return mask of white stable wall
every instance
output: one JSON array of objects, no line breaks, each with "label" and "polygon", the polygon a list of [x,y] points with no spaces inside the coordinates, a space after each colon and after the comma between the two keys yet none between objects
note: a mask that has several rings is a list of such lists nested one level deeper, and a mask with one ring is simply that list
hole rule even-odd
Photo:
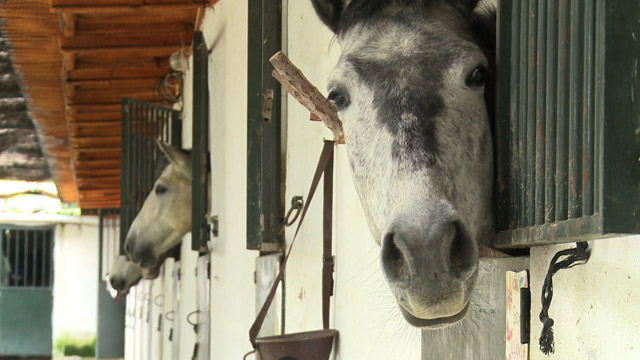
[{"label": "white stable wall", "polygon": [[591,257],[587,264],[559,271],[553,278],[554,293],[549,314],[554,321],[555,353],[548,357],[541,352],[538,345],[542,325],[538,319],[541,308],[541,291],[550,261],[557,251],[576,245],[575,244],[539,247],[532,248],[530,262],[532,307],[531,318],[531,339],[530,358],[534,360],[555,359],[597,360],[604,359],[640,359],[640,317],[637,312],[640,305],[640,263],[637,258],[640,253],[640,236],[606,239],[589,242],[593,247]]},{"label": "white stable wall", "polygon": [[241,359],[251,348],[248,338],[248,331],[255,317],[255,287],[253,279],[257,252],[246,250],[246,196],[247,104],[247,54],[248,0],[222,0],[204,14],[202,29],[208,46],[212,50],[209,59],[210,125],[210,142],[212,173],[212,215],[219,215],[219,236],[212,239],[211,268],[211,346],[211,359]]},{"label": "white stable wall", "polygon": [[55,224],[54,251],[54,277],[52,322],[54,343],[56,338],[63,337],[69,337],[83,339],[90,339],[96,335],[97,319],[98,254],[98,229],[97,218],[84,216],[72,224]]}]

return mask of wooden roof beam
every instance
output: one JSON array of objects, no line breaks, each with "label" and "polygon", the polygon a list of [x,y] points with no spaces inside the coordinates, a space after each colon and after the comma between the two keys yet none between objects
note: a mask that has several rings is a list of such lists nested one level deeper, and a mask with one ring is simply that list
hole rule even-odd
[{"label": "wooden roof beam", "polygon": [[76,6],[65,6],[57,5],[51,6],[50,11],[53,12],[79,14],[85,14],[108,13],[112,14],[119,13],[130,13],[143,14],[172,13],[182,11],[196,10],[201,7],[201,4],[195,3],[186,3],[165,4],[132,5],[98,5]]},{"label": "wooden roof beam", "polygon": [[71,51],[83,49],[108,48],[112,47],[116,48],[131,47],[164,46],[168,45],[181,47],[183,45],[187,46],[191,42],[192,31],[188,31],[183,34],[178,32],[159,32],[136,34],[114,34],[92,35],[84,35],[69,37],[64,36],[59,38],[59,46],[62,51]]}]

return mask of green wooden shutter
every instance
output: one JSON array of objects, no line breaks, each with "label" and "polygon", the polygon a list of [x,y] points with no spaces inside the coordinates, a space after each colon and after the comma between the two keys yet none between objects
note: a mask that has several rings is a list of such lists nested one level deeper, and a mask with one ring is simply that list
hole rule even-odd
[{"label": "green wooden shutter", "polygon": [[[281,113],[280,86],[271,75],[272,68],[268,60],[274,54],[281,49],[282,5],[281,0],[249,0],[248,56],[248,110],[247,119],[248,123],[247,168],[247,248],[267,250],[278,248],[279,239],[278,233],[282,216],[281,181]],[[274,244],[269,249],[266,244]]]},{"label": "green wooden shutter", "polygon": [[209,228],[207,216],[209,193],[208,173],[209,165],[209,100],[208,77],[208,51],[202,31],[195,31],[193,37],[193,91],[192,158],[192,249],[198,251],[205,247],[209,237]]},{"label": "green wooden shutter", "polygon": [[543,1],[499,1],[498,27],[499,37],[498,56],[497,173],[496,198],[497,230],[496,247],[520,247],[538,244],[584,240],[640,232],[640,86],[637,74],[640,49],[640,7],[637,2],[606,0],[555,0]]}]

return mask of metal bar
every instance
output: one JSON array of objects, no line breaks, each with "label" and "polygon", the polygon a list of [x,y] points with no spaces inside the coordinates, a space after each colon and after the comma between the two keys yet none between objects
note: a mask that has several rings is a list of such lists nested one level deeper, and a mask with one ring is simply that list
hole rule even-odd
[{"label": "metal bar", "polygon": [[547,12],[546,35],[546,79],[545,124],[545,202],[544,210],[544,223],[550,223],[555,221],[555,190],[556,178],[555,174],[556,166],[556,128],[557,124],[556,111],[556,92],[557,66],[556,55],[558,51],[558,47],[557,43],[558,39],[557,33],[558,29],[558,8],[555,0],[548,3]]},{"label": "metal bar", "polygon": [[40,236],[40,242],[39,240],[40,245],[38,245],[42,248],[40,262],[41,268],[40,287],[45,287],[46,269],[46,248],[45,233],[41,231]]},{"label": "metal bar", "polygon": [[581,106],[582,100],[582,45],[583,40],[582,31],[582,17],[584,13],[582,9],[583,0],[571,0],[570,21],[570,45],[569,96],[569,190],[568,198],[569,202],[568,209],[569,213],[568,218],[576,218],[582,216],[582,196],[581,191],[582,175],[581,177],[582,142],[580,138],[582,134]]},{"label": "metal bar", "polygon": [[513,134],[514,114],[513,109],[518,105],[514,98],[514,91],[517,87],[515,67],[517,63],[513,45],[518,36],[514,31],[513,2],[499,2],[497,18],[497,34],[499,34],[497,49],[498,56],[497,61],[498,78],[496,115],[497,125],[495,129],[497,167],[496,214],[496,229],[501,232],[512,228],[511,221],[514,213],[512,206],[514,202],[513,179],[512,174],[514,166]]},{"label": "metal bar", "polygon": [[595,68],[594,66],[595,50],[594,45],[595,17],[595,0],[585,0],[584,25],[584,49],[583,56],[584,66],[583,93],[582,98],[584,99],[583,106],[582,145],[582,152],[583,156],[582,167],[582,188],[583,202],[582,215],[594,215],[594,206],[593,202],[594,196],[594,170],[593,166],[594,158],[594,110],[595,106],[594,87]]},{"label": "metal bar", "polygon": [[28,260],[28,249],[29,251],[28,234],[25,230],[20,230],[22,240],[24,249],[23,256],[23,270],[22,287],[27,287],[29,271]]},{"label": "metal bar", "polygon": [[519,104],[520,102],[519,125],[519,149],[518,153],[519,163],[517,179],[519,179],[520,185],[520,218],[518,223],[519,227],[528,226],[527,219],[527,187],[526,175],[527,169],[526,165],[527,153],[526,141],[527,137],[527,101],[528,79],[527,75],[528,63],[528,46],[529,42],[528,37],[528,6],[522,3],[520,17],[520,66],[520,82],[519,87],[520,95]]},{"label": "metal bar", "polygon": [[99,225],[99,231],[98,264],[98,285],[102,281],[103,267],[103,257],[104,251],[103,247],[104,243],[104,239],[105,217],[105,209],[98,209]]},{"label": "metal bar", "polygon": [[14,237],[14,241],[16,245],[16,247],[14,255],[14,286],[19,286],[19,280],[16,276],[18,275],[19,271],[19,260],[20,246],[19,235],[17,230],[13,231]]},{"label": "metal bar", "polygon": [[54,231],[51,230],[47,231],[47,233],[49,250],[48,265],[49,281],[48,286],[51,287],[53,286],[53,254],[54,254],[53,250],[54,250],[53,246],[54,246],[53,232]]},{"label": "metal bar", "polygon": [[[7,246],[6,259],[9,260],[12,254],[11,252],[12,248],[11,243],[12,239],[11,232],[7,229],[2,229],[2,231],[5,237],[4,237],[7,243]],[[13,267],[11,263],[10,264],[10,270],[8,282],[8,286],[11,286],[12,284],[11,274],[13,273]]]},{"label": "metal bar", "polygon": [[37,287],[37,259],[38,249],[37,236],[42,232],[34,232],[33,235],[32,239],[33,245],[32,268],[32,279],[32,287]]},{"label": "metal bar", "polygon": [[120,209],[120,217],[121,221],[120,234],[120,254],[125,254],[124,242],[126,238],[126,227],[128,211],[127,210],[130,193],[130,172],[128,169],[128,154],[130,147],[129,122],[130,113],[129,108],[129,100],[123,97],[122,104],[122,115],[121,132],[122,136],[121,155],[121,186]]},{"label": "metal bar", "polygon": [[535,166],[536,154],[536,85],[537,81],[536,76],[536,65],[537,61],[536,57],[537,37],[536,39],[537,26],[536,1],[528,1],[528,41],[527,57],[528,61],[527,76],[527,101],[526,124],[526,147],[525,200],[525,217],[526,225],[531,226],[535,224],[535,186],[536,170]]},{"label": "metal bar", "polygon": [[567,93],[567,82],[568,64],[567,64],[569,40],[569,28],[568,24],[569,12],[569,0],[560,0],[559,5],[558,28],[558,73],[557,86],[558,90],[557,97],[557,125],[556,168],[556,221],[566,220],[568,215],[567,204],[567,189],[568,175],[567,170],[568,166],[567,115],[567,107],[566,103]]},{"label": "metal bar", "polygon": [[510,177],[510,228],[513,229],[517,227],[518,223],[516,219],[516,214],[519,214],[521,203],[519,196],[519,187],[518,178],[520,162],[519,159],[519,122],[517,121],[519,113],[519,103],[518,98],[520,63],[518,47],[520,27],[519,26],[519,17],[521,1],[510,2],[513,7],[512,11],[511,34],[512,32],[511,51],[511,65],[513,69],[510,80],[510,101],[511,105],[510,110],[510,136],[511,134],[510,150],[512,162],[509,175]]},{"label": "metal bar", "polygon": [[[604,159],[603,148],[603,128],[605,116],[604,109],[604,100],[605,96],[604,91],[605,57],[605,51],[598,50],[596,54],[595,72],[596,76],[595,81],[595,113],[594,146],[597,157],[594,164],[594,189],[597,193],[594,199],[594,212],[602,215],[602,210],[601,206],[603,203],[602,198],[604,195],[602,180],[602,164]],[[595,33],[596,49],[605,49],[605,5],[603,1],[596,1],[596,26]]]},{"label": "metal bar", "polygon": [[546,12],[546,1],[537,1],[537,43],[536,92],[536,113],[535,130],[536,134],[535,149],[535,178],[534,182],[535,188],[534,224],[539,225],[544,223],[545,218],[544,214],[545,206],[545,160],[546,138],[545,98],[546,90]]}]

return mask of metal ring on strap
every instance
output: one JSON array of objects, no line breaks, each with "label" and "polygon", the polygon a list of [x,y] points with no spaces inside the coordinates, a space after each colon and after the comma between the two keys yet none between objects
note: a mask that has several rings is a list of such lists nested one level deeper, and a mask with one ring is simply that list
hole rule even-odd
[{"label": "metal ring on strap", "polygon": [[193,311],[187,315],[186,319],[189,324],[193,326],[197,326],[198,324],[196,321],[195,323],[191,321],[190,317],[195,314],[199,314],[200,312],[200,310],[196,310],[194,311]]},{"label": "metal ring on strap", "polygon": [[164,299],[164,294],[159,294],[154,297],[153,302],[156,306],[161,307],[163,307],[163,302],[159,304],[157,300],[160,298]]}]

